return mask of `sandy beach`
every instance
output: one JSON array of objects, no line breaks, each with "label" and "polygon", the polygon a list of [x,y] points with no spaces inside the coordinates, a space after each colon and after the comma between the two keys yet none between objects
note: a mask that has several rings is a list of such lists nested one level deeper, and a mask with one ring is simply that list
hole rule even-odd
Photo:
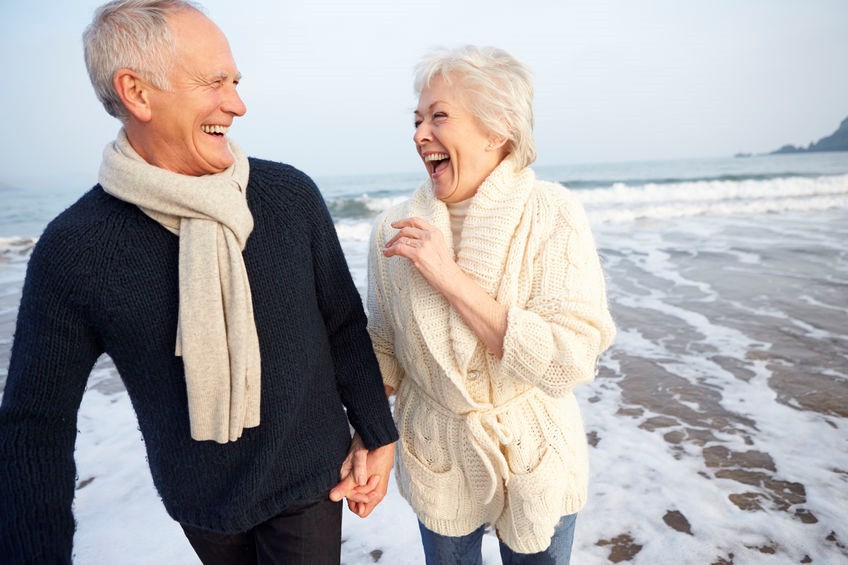
[{"label": "sandy beach", "polygon": [[[595,221],[596,238],[607,274],[610,302],[620,332],[614,347],[603,357],[597,381],[577,391],[591,447],[590,501],[578,518],[573,563],[580,565],[612,563],[733,565],[848,562],[848,250],[848,205],[817,210],[647,218],[624,222]],[[79,416],[75,562],[81,565],[108,563],[198,563],[180,531],[165,513],[153,487],[131,405],[107,358],[93,372]],[[423,564],[415,517],[392,483],[387,499],[367,521],[345,513],[343,563]],[[0,265],[0,381],[4,380],[27,251],[6,241]],[[356,279],[362,281],[361,238],[344,241]],[[499,564],[496,539],[488,534],[483,545],[486,564]]]},{"label": "sandy beach", "polygon": [[[620,458],[658,440],[658,458],[642,461],[640,477],[628,476],[598,487],[594,501],[615,489],[656,491],[656,508],[594,542],[610,545],[610,561],[631,559],[641,563],[836,563],[848,557],[844,521],[848,500],[847,420],[848,414],[848,262],[848,255],[838,242],[848,239],[848,211],[839,210],[820,214],[726,219],[719,225],[710,220],[688,218],[663,231],[662,243],[642,247],[639,235],[614,249],[606,249],[613,307],[621,334],[588,400],[586,412],[594,450],[593,468],[602,474]],[[676,536],[659,536],[666,540],[689,536],[711,542],[678,542],[681,560],[676,561],[644,535],[654,527],[674,529]],[[600,416],[597,409],[613,398],[615,417]],[[615,436],[622,432],[635,436],[630,446]],[[824,225],[830,234],[822,238]]]}]

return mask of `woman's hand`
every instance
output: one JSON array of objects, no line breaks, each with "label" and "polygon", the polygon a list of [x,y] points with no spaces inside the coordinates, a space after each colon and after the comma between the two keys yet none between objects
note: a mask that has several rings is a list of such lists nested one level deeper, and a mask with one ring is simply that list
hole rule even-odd
[{"label": "woman's hand", "polygon": [[447,286],[461,271],[454,260],[442,234],[438,229],[418,217],[410,217],[391,223],[392,227],[400,231],[386,243],[383,253],[386,257],[400,256],[409,260],[434,289],[444,294]]},{"label": "woman's hand", "polygon": [[503,354],[503,345],[507,327],[508,309],[500,304],[461,269],[454,260],[442,234],[438,229],[416,216],[396,221],[390,225],[400,231],[387,242],[383,254],[388,257],[399,256],[409,260],[433,288],[444,296],[468,326],[496,357],[501,358]]},{"label": "woman's hand", "polygon": [[342,465],[340,472],[340,481],[329,493],[330,500],[337,501],[347,498],[349,510],[363,518],[367,517],[373,510],[386,496],[390,474],[393,465],[394,455],[394,442],[371,450],[366,449],[357,432],[352,439],[348,455]]}]

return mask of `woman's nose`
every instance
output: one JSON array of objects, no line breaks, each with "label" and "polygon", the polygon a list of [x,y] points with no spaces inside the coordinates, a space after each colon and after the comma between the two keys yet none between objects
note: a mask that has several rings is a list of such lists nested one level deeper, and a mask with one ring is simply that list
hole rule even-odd
[{"label": "woman's nose", "polygon": [[426,122],[423,122],[416,127],[413,137],[413,140],[417,146],[421,146],[422,144],[430,139],[430,134],[429,130],[426,125]]}]

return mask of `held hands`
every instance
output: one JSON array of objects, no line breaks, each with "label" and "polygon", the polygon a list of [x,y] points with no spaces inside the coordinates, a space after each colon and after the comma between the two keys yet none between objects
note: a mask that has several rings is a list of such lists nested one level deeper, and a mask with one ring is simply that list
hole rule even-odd
[{"label": "held hands", "polygon": [[339,501],[347,497],[349,510],[362,518],[367,517],[386,495],[391,470],[394,456],[394,444],[390,444],[369,450],[364,446],[358,432],[352,439],[348,454],[343,463],[340,472],[340,481],[330,492],[329,498],[334,501]]},{"label": "held hands", "polygon": [[412,217],[392,222],[392,227],[400,231],[386,243],[383,253],[386,257],[399,256],[407,258],[416,268],[430,285],[441,292],[448,286],[449,282],[461,272],[444,240],[443,235],[438,229],[418,217]]}]

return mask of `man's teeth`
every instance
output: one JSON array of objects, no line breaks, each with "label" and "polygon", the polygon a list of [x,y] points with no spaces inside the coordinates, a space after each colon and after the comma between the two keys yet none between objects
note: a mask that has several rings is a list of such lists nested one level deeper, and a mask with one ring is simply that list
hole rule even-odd
[{"label": "man's teeth", "polygon": [[429,162],[443,160],[450,158],[447,154],[443,153],[435,153],[433,154],[429,154],[425,156],[425,161]]},{"label": "man's teeth", "polygon": [[228,126],[218,125],[202,125],[201,128],[205,133],[212,134],[226,134],[229,128]]}]

